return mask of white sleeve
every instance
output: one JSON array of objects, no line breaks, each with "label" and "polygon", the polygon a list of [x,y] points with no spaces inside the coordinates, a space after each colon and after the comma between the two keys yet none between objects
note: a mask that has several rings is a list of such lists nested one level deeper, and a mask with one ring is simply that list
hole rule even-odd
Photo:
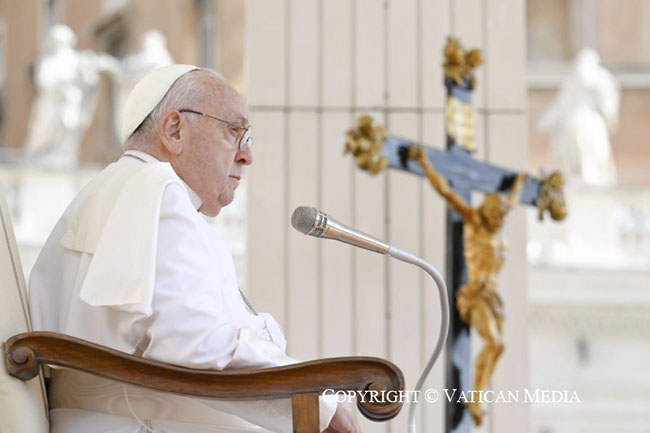
[{"label": "white sleeve", "polygon": [[[149,342],[142,356],[166,362],[193,368],[214,369],[235,368],[263,368],[296,363],[271,341],[263,340],[250,328],[238,328],[233,324],[220,287],[222,280],[213,248],[210,244],[211,237],[205,235],[205,223],[196,213],[187,197],[187,193],[181,185],[171,184],[163,192],[157,237],[155,287],[152,303],[152,313],[146,331]],[[210,405],[276,432],[291,432],[291,412],[289,399],[245,402],[230,402],[203,400]],[[320,405],[321,426],[327,427],[336,407],[335,400]]]}]

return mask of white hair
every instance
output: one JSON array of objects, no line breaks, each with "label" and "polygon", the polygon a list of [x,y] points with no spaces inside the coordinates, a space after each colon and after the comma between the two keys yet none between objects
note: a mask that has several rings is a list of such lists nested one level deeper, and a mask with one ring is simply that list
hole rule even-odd
[{"label": "white hair", "polygon": [[[187,72],[179,77],[172,85],[162,99],[130,136],[125,143],[125,148],[134,147],[131,145],[150,145],[156,142],[159,131],[160,122],[163,116],[168,112],[172,110],[179,110],[185,108],[194,108],[190,105],[195,101],[200,100],[205,93],[205,86],[198,80],[194,77],[193,73],[199,71],[211,74],[225,82],[224,78],[220,73],[208,68],[200,68]],[[190,122],[194,122],[193,118]]]}]

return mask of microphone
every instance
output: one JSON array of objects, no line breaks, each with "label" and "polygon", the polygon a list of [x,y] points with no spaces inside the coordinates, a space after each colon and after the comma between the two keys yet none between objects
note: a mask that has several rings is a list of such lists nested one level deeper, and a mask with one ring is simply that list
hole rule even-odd
[{"label": "microphone", "polygon": [[[334,239],[348,244],[395,258],[399,260],[419,267],[430,275],[437,287],[441,309],[441,324],[437,341],[432,354],[422,371],[415,386],[415,391],[419,393],[427,377],[442,351],[449,329],[449,304],[446,284],[439,272],[430,264],[422,259],[410,253],[385,243],[368,235],[350,228],[338,222],[326,214],[312,207],[300,206],[294,210],[291,219],[292,226],[301,233],[319,238]],[[417,399],[410,402],[408,421],[408,433],[416,433],[416,427],[415,412]]]},{"label": "microphone", "polygon": [[300,206],[294,210],[291,219],[292,226],[298,231],[304,234],[320,238],[333,239],[361,248],[382,254],[388,254],[391,247],[387,244],[366,234],[354,230],[338,222],[325,213],[318,210],[312,207]]}]

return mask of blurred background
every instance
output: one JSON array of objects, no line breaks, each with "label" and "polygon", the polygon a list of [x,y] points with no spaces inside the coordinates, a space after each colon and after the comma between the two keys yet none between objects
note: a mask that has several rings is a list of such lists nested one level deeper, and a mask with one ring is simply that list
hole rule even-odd
[{"label": "blurred background", "polygon": [[[123,152],[118,136],[121,105],[133,84],[150,69],[172,62],[198,64],[220,71],[249,101],[255,141],[254,161],[235,201],[211,222],[232,248],[242,288],[258,310],[273,312],[285,328],[291,355],[303,359],[349,355],[374,355],[388,358],[402,368],[411,388],[435,343],[440,312],[430,281],[414,269],[341,245],[306,238],[289,228],[290,213],[298,205],[317,206],[346,223],[417,254],[444,271],[445,255],[444,204],[425,180],[389,170],[373,177],[355,167],[351,157],[343,154],[345,133],[361,114],[371,114],[392,133],[442,149],[445,145],[442,51],[447,36],[457,37],[465,47],[481,49],[486,62],[477,71],[475,134],[478,159],[538,177],[558,169],[565,174],[569,217],[562,222],[538,221],[536,209],[520,206],[508,216],[505,233],[509,243],[506,263],[498,281],[505,304],[504,353],[491,384],[494,390],[550,389],[576,391],[582,403],[491,404],[484,424],[474,432],[650,432],[650,300],[650,0],[0,0],[0,182],[10,209],[26,276],[53,225],[74,195],[91,177]],[[420,431],[443,431],[443,401],[420,405]],[[406,414],[382,426],[363,421],[366,432],[405,432]],[[445,388],[442,360],[424,387]],[[472,336],[472,352],[479,350],[483,342]]]}]

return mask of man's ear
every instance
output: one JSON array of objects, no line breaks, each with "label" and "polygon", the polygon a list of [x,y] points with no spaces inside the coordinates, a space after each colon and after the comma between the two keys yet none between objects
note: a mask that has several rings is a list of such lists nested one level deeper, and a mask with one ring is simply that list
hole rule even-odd
[{"label": "man's ear", "polygon": [[176,109],[165,114],[161,120],[160,134],[160,138],[163,145],[168,152],[173,155],[179,155],[183,149],[183,133],[187,133],[183,129],[183,120],[181,115]]}]

